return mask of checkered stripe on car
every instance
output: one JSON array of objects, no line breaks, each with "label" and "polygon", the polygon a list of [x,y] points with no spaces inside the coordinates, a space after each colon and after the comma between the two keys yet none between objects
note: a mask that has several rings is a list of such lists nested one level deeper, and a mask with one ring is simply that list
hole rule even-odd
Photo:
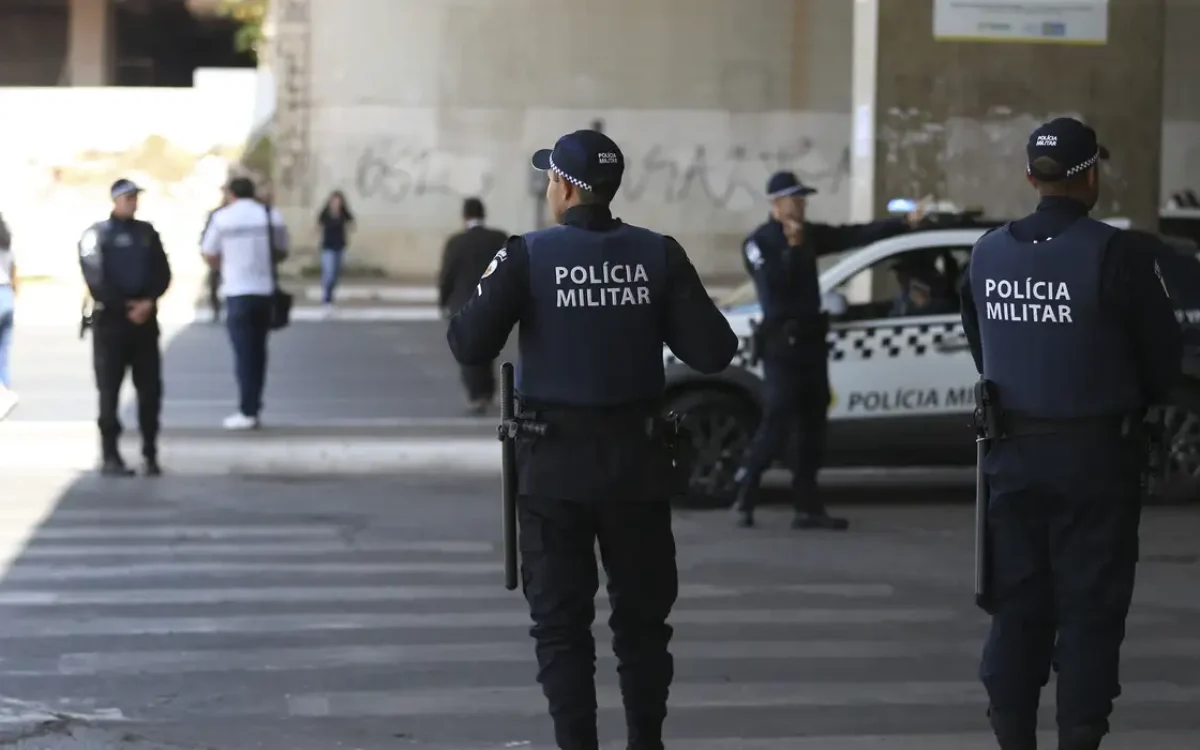
[{"label": "checkered stripe on car", "polygon": [[948,339],[954,339],[962,336],[962,327],[960,322],[896,325],[848,326],[831,331],[829,337],[830,360],[834,361],[861,360],[885,358],[918,357],[937,352],[935,347]]},{"label": "checkered stripe on car", "polygon": [[[936,352],[935,347],[944,341],[962,336],[963,330],[959,322],[924,324],[855,326],[850,325],[832,330],[827,337],[830,361],[847,361],[918,356]],[[750,337],[741,337],[738,350],[730,366],[746,368],[750,367]],[[666,358],[667,365],[677,363],[678,359],[671,353]]]}]

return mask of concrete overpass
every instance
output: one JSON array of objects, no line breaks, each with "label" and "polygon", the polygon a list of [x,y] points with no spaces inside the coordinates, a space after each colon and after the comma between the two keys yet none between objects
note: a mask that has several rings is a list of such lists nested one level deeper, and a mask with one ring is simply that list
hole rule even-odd
[{"label": "concrete overpass", "polygon": [[[330,189],[346,189],[361,218],[360,245],[370,260],[399,274],[428,274],[463,194],[483,194],[497,221],[515,232],[536,224],[538,202],[525,165],[528,153],[563,132],[599,120],[625,149],[630,165],[620,212],[625,218],[677,234],[707,273],[737,272],[736,241],[765,210],[757,199],[767,172],[780,165],[797,169],[822,187],[815,212],[831,220],[877,216],[890,196],[932,193],[985,207],[994,214],[1015,214],[1032,202],[1021,177],[1023,142],[1032,126],[1055,114],[1076,114],[1095,125],[1113,152],[1104,211],[1129,215],[1143,225],[1155,222],[1162,192],[1187,186],[1164,183],[1164,120],[1193,124],[1200,119],[1200,99],[1190,77],[1200,58],[1185,29],[1200,27],[1200,5],[1194,0],[1109,0],[1100,39],[1043,38],[1004,43],[934,38],[935,0],[613,0],[599,5],[585,0],[358,0],[279,0],[271,57],[279,88],[277,195],[295,221],[306,226]],[[1171,135],[1171,181],[1200,180],[1200,138],[1190,125]]]}]

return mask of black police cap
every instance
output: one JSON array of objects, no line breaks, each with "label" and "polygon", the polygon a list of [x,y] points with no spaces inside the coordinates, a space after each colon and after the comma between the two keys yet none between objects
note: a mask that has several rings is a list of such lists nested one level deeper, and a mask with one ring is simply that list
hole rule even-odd
[{"label": "black police cap", "polygon": [[579,130],[559,138],[553,149],[540,149],[533,154],[531,161],[533,167],[542,171],[552,171],[575,186],[585,190],[611,195],[619,188],[624,172],[624,157],[616,143],[605,134],[594,130]]},{"label": "black police cap", "polygon": [[766,191],[769,198],[774,199],[793,195],[804,196],[818,193],[816,189],[806,185],[791,171],[780,171],[772,175],[768,181]]},{"label": "black police cap", "polygon": [[130,179],[119,179],[113,183],[110,189],[111,198],[114,200],[124,195],[137,194],[144,191]]},{"label": "black police cap", "polygon": [[1027,145],[1027,173],[1041,182],[1052,182],[1070,178],[1083,173],[1109,157],[1108,149],[1098,143],[1095,130],[1076,119],[1064,117],[1049,121],[1033,131]]}]

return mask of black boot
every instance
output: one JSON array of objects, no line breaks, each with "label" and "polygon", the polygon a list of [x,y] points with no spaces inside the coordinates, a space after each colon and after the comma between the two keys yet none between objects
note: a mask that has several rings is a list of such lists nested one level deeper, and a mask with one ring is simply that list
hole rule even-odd
[{"label": "black boot", "polygon": [[814,512],[796,509],[790,528],[800,530],[809,530],[813,529],[843,531],[849,529],[849,521],[844,518],[830,516],[824,509]]},{"label": "black boot", "polygon": [[118,453],[104,457],[100,469],[101,476],[112,477],[128,477],[133,476],[135,472],[127,466]]},{"label": "black boot", "polygon": [[111,477],[126,477],[131,476],[135,473],[126,465],[120,455],[118,447],[118,441],[116,436],[104,435],[101,441],[101,461],[100,472],[102,476]]},{"label": "black boot", "polygon": [[795,512],[791,525],[792,529],[846,530],[850,526],[845,518],[832,517],[828,514],[820,495],[820,491],[815,478],[806,480],[793,477],[793,505]]},{"label": "black boot", "polygon": [[988,715],[991,726],[999,744],[1000,750],[1037,750],[1036,720],[1018,720],[989,708]]},{"label": "black boot", "polygon": [[733,507],[736,527],[745,528],[750,528],[755,525],[754,512],[757,502],[758,488],[756,483],[743,483],[739,491]]},{"label": "black boot", "polygon": [[1059,739],[1058,750],[1096,750],[1100,748],[1103,737],[1107,734],[1109,728],[1105,725],[1095,725],[1093,726],[1084,726],[1059,729]]},{"label": "black boot", "polygon": [[584,721],[574,725],[561,725],[555,721],[554,731],[556,743],[561,750],[599,750],[599,744],[594,721],[590,725]]},{"label": "black boot", "polygon": [[662,739],[662,731],[663,719],[650,719],[641,716],[635,717],[627,714],[626,718],[628,739],[627,744],[627,750],[664,750],[664,745]]},{"label": "black boot", "polygon": [[156,454],[151,453],[144,456],[143,470],[143,474],[148,477],[157,477],[162,475],[162,468],[158,461]]}]

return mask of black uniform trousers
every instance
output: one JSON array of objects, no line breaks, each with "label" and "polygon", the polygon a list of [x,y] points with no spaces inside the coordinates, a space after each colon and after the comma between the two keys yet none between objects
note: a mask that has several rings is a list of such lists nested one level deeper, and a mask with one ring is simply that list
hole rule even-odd
[{"label": "black uniform trousers", "polygon": [[[791,357],[767,357],[762,360],[764,372],[764,403],[762,420],[747,450],[737,476],[739,485],[757,488],[763,475],[789,444],[794,447],[794,453],[786,458],[793,472],[793,486],[798,509],[813,513],[820,512],[824,507],[817,493],[817,475],[824,461],[828,413],[830,397],[826,363],[823,359],[816,365]],[[788,443],[794,435],[796,441]]]},{"label": "black uniform trousers", "polygon": [[595,598],[599,584],[595,549],[598,541],[601,562],[607,575],[613,650],[618,662],[619,682],[625,709],[631,750],[661,750],[661,727],[666,715],[669,687],[673,678],[673,660],[668,648],[673,631],[666,621],[679,591],[669,499],[612,498],[598,502],[574,501],[524,495],[519,498],[519,542],[524,593],[530,607],[539,669],[538,679],[548,700],[558,746],[566,750],[597,750],[597,705],[594,679],[596,652],[591,628],[595,615]]},{"label": "black uniform trousers", "polygon": [[994,713],[1019,726],[1034,726],[1041,689],[1047,683],[1052,665],[1057,673],[1057,719],[1060,729],[1098,728],[1101,734],[1107,731],[1107,719],[1120,692],[1118,664],[1133,589],[1139,542],[1141,445],[1120,436],[1116,427],[1110,432],[1023,436],[995,442],[983,463],[988,486],[995,612],[980,671]]},{"label": "black uniform trousers", "polygon": [[119,417],[120,393],[127,370],[131,375],[137,396],[137,414],[143,445],[143,454],[148,458],[156,455],[163,392],[161,352],[159,346],[159,327],[155,319],[138,326],[120,316],[99,314],[92,328],[94,371],[99,398],[99,413],[98,424],[101,436],[103,457],[115,458],[122,425]]}]

